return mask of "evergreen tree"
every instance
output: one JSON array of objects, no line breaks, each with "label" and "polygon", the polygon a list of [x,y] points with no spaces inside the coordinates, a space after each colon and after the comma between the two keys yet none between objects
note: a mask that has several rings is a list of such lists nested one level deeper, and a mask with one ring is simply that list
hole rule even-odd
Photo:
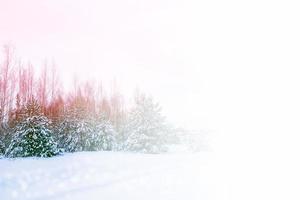
[{"label": "evergreen tree", "polygon": [[89,138],[89,146],[91,150],[99,150],[97,151],[105,150],[103,151],[115,150],[116,148],[116,136],[117,134],[112,125],[111,122],[103,117],[101,117],[94,122],[94,127],[93,132],[90,133]]},{"label": "evergreen tree", "polygon": [[5,129],[0,129],[0,155],[5,153],[5,150],[9,143],[10,143],[11,139],[11,138],[13,131],[11,128],[7,128]]},{"label": "evergreen tree", "polygon": [[22,116],[22,121],[17,124],[15,128],[14,133],[12,140],[9,145],[4,154],[8,157],[26,157],[30,156],[45,157],[50,157],[58,154],[59,150],[57,147],[57,143],[54,141],[53,134],[49,127],[50,127],[50,122],[46,117],[41,114],[39,105],[37,104],[35,100],[31,100],[23,109]]},{"label": "evergreen tree", "polygon": [[85,115],[82,112],[84,111],[79,108],[72,108],[65,114],[62,121],[59,126],[59,136],[58,134],[59,142],[59,147],[63,148],[66,152],[72,152],[88,150],[89,144],[88,138],[90,134],[92,131],[92,127],[89,121],[85,119]]},{"label": "evergreen tree", "polygon": [[109,150],[113,150],[115,146],[115,139],[116,133],[113,127],[109,121],[102,117],[98,118],[88,117],[90,118],[76,117],[78,113],[75,115],[69,112],[65,117],[62,123],[60,124],[58,134],[59,132],[59,146],[68,152],[85,151],[94,151]]},{"label": "evergreen tree", "polygon": [[62,148],[67,152],[83,151],[84,147],[84,139],[86,132],[86,127],[87,129],[86,123],[82,120],[80,120],[67,118],[63,120],[64,121],[60,124],[59,141],[59,147]]},{"label": "evergreen tree", "polygon": [[126,139],[124,145],[124,150],[149,153],[156,153],[166,151],[167,132],[167,128],[164,117],[161,114],[161,110],[159,105],[153,102],[152,98],[142,95],[136,97],[135,101],[135,105],[129,114],[128,120],[125,129],[125,133]]},{"label": "evergreen tree", "polygon": [[14,127],[26,118],[34,116],[38,116],[42,115],[42,114],[40,106],[36,100],[32,97],[30,99],[26,104],[26,105],[21,106],[19,101],[19,97],[18,95],[16,101],[17,107],[12,111],[11,115],[10,122],[9,121],[10,126]]},{"label": "evergreen tree", "polygon": [[51,130],[49,128],[49,122],[47,118],[43,116],[33,116],[27,118],[20,123],[16,127],[16,131],[11,142],[6,151],[5,154],[8,157],[27,157],[31,156],[44,157],[49,157],[59,154],[59,149],[57,148],[57,144],[53,139]]},{"label": "evergreen tree", "polygon": [[[5,149],[5,145],[3,137],[0,135],[0,156],[4,154]],[[1,134],[1,133],[0,132],[0,134]]]}]

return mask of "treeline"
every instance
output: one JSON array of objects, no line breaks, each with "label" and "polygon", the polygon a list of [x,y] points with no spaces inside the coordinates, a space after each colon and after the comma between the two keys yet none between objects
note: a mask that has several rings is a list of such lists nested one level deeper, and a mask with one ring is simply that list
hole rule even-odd
[{"label": "treeline", "polygon": [[159,152],[166,151],[167,144],[176,142],[176,137],[161,115],[159,105],[153,102],[151,98],[137,92],[134,98],[134,104],[129,108],[125,105],[123,96],[114,85],[108,95],[101,84],[97,84],[87,81],[83,83],[74,82],[73,90],[67,92],[62,89],[59,75],[54,65],[44,64],[37,76],[36,69],[30,64],[25,64],[15,58],[13,50],[10,46],[4,46],[0,67],[0,152],[8,157],[27,156],[42,156],[47,157],[64,152],[108,150],[121,150],[151,152]]},{"label": "treeline", "polygon": [[124,117],[126,111],[123,96],[117,89],[116,85],[112,85],[110,91],[107,95],[105,90],[100,83],[90,82],[88,81],[80,83],[74,79],[73,89],[71,91],[67,92],[62,88],[61,81],[57,70],[56,69],[55,64],[49,64],[45,62],[44,66],[39,67],[39,73],[37,73],[35,68],[29,63],[25,64],[14,56],[13,48],[9,46],[4,46],[2,58],[0,65],[0,118],[1,128],[5,128],[19,120],[20,116],[20,112],[27,103],[34,100],[39,104],[42,114],[54,122],[59,119],[69,110],[77,108],[80,109],[82,114],[95,115],[104,115],[109,118],[112,123],[117,127],[118,127]]}]

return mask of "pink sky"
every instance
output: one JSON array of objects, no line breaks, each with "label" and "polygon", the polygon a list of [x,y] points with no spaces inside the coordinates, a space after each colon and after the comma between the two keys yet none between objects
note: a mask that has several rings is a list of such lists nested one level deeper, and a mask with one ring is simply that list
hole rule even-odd
[{"label": "pink sky", "polygon": [[221,164],[232,163],[237,182],[234,192],[244,197],[250,194],[249,199],[254,194],[264,199],[273,199],[269,196],[278,192],[283,195],[274,198],[289,199],[293,198],[290,185],[299,190],[299,155],[300,125],[300,5],[299,0],[254,0],[248,1],[228,0],[71,0],[0,0],[0,45],[11,41],[17,48],[17,54],[26,59],[31,59],[38,67],[45,57],[49,59],[54,58],[60,69],[65,85],[70,84],[70,79],[75,73],[83,79],[101,79],[107,82],[116,78],[125,94],[129,96],[137,86],[151,95],[160,102],[167,117],[177,125],[199,129],[210,130],[218,135],[214,145],[219,149],[224,160]]},{"label": "pink sky", "polygon": [[[40,66],[45,58],[49,60],[54,59],[62,73],[65,85],[69,85],[74,74],[83,79],[100,79],[106,82],[116,79],[124,92],[129,96],[137,87],[154,96],[163,106],[166,113],[175,116],[172,112],[180,103],[183,107],[179,110],[184,116],[190,112],[184,106],[189,104],[189,95],[195,95],[198,89],[199,80],[195,73],[195,69],[190,64],[187,58],[190,46],[193,41],[189,37],[191,33],[194,37],[198,33],[188,32],[192,27],[190,20],[194,16],[182,16],[187,14],[186,3],[178,1],[116,1],[70,1],[62,0],[40,1],[36,0],[20,1],[6,1],[0,0],[0,44],[11,43],[16,46],[18,55],[25,59],[31,60],[36,66]],[[178,94],[185,97],[178,99]]]},{"label": "pink sky", "polygon": [[[295,69],[299,68],[299,18],[299,7],[296,1],[285,3],[278,1],[259,1],[243,2],[237,1],[157,0],[145,1],[139,0],[113,0],[109,1],[87,0],[25,0],[0,0],[0,44],[11,43],[16,46],[18,55],[33,62],[39,67],[45,58],[55,59],[66,85],[70,84],[70,80],[75,72],[82,79],[99,79],[109,82],[115,78],[126,95],[130,96],[133,90],[137,87],[154,96],[161,104],[169,119],[183,125],[205,129],[238,132],[239,128],[248,127],[250,122],[262,128],[279,120],[283,127],[282,121],[269,114],[277,104],[291,99],[296,102],[297,98],[287,92],[297,90],[298,76]],[[282,115],[287,115],[286,110],[281,109]]]}]

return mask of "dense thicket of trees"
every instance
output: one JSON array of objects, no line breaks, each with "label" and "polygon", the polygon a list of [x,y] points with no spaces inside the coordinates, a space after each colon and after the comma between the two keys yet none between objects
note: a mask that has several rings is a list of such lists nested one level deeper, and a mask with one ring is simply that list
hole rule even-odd
[{"label": "dense thicket of trees", "polygon": [[55,65],[44,64],[38,75],[31,64],[25,64],[15,58],[14,49],[9,46],[4,46],[2,54],[0,58],[0,153],[4,154],[11,157],[18,156],[51,156],[63,151],[71,152],[78,151],[117,150],[124,150],[148,152],[160,152],[165,150],[164,145],[169,141],[170,133],[164,119],[161,115],[159,105],[153,102],[153,100],[143,94],[137,93],[135,99],[134,105],[129,108],[124,104],[124,99],[121,93],[114,86],[110,95],[106,95],[101,84],[92,84],[91,82],[79,83],[74,84],[74,90],[67,92],[61,89],[61,83]]}]

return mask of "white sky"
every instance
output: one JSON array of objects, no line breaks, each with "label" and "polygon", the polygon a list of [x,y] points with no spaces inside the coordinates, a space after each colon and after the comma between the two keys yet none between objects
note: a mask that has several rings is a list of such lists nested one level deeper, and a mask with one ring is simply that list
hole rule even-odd
[{"label": "white sky", "polygon": [[[180,124],[199,129],[212,130],[220,134],[218,145],[239,166],[248,166],[248,172],[244,173],[241,168],[237,169],[237,180],[249,178],[248,188],[254,187],[264,194],[274,193],[273,186],[290,181],[282,172],[277,181],[272,181],[272,173],[291,165],[294,173],[289,175],[299,177],[296,158],[299,151],[300,93],[300,7],[297,1],[277,1],[255,0],[250,1],[192,0],[153,0],[149,1],[127,0],[112,0],[108,1],[84,0],[25,0],[0,0],[0,43],[12,42],[17,47],[18,55],[40,64],[44,58],[55,58],[67,85],[74,72],[83,78],[97,78],[107,81],[116,78],[125,94],[130,95],[137,86],[152,95],[161,103],[168,118]],[[278,188],[283,190],[282,195],[291,194],[285,184]],[[253,194],[237,184],[237,189],[240,193]],[[255,182],[255,177],[261,181]]]},{"label": "white sky", "polygon": [[[109,1],[85,0],[70,1],[64,0],[29,0],[25,1],[9,0],[0,0],[0,44],[10,42],[16,46],[18,56],[31,60],[38,66],[42,63],[44,58],[54,59],[61,71],[65,85],[69,85],[74,74],[83,79],[101,79],[108,82],[116,78],[124,93],[130,97],[136,86],[150,94],[162,105],[165,113],[171,121],[193,128],[213,130],[225,134],[245,129],[250,132],[261,130],[270,131],[276,127],[276,131],[288,128],[288,124],[295,122],[300,117],[290,119],[285,116],[293,116],[295,110],[299,111],[299,55],[300,51],[299,6],[295,1],[253,1],[245,2],[237,1],[155,0],[149,1],[127,0],[113,0]],[[243,135],[243,140],[249,139]],[[241,136],[237,134],[231,137]]]}]

